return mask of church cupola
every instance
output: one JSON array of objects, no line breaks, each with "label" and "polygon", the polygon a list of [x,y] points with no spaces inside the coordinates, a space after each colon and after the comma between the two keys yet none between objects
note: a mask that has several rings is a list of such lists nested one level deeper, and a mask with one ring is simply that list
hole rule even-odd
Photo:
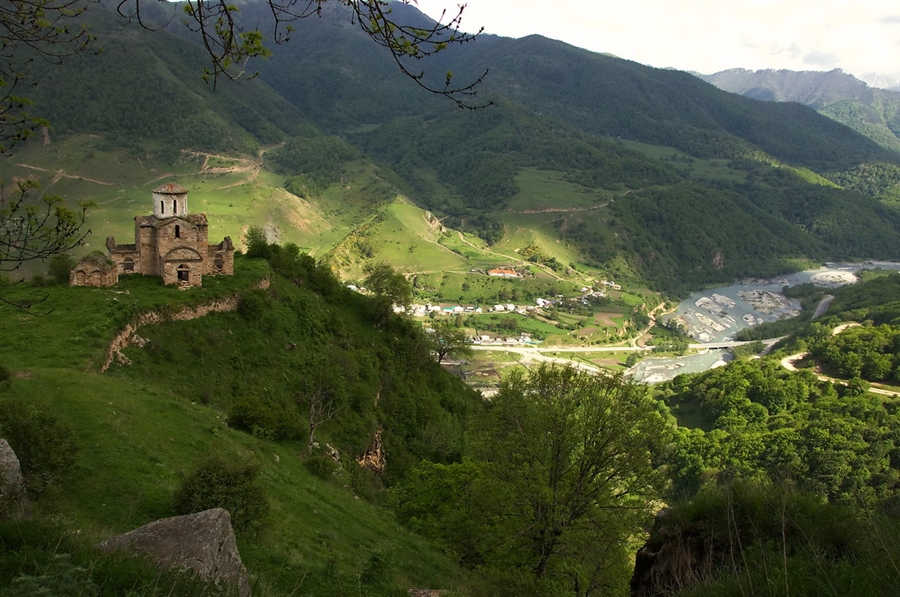
[{"label": "church cupola", "polygon": [[177,216],[182,217],[186,217],[188,213],[187,204],[187,195],[188,191],[174,183],[169,183],[160,186],[152,191],[153,211],[154,215],[158,218],[167,218]]}]

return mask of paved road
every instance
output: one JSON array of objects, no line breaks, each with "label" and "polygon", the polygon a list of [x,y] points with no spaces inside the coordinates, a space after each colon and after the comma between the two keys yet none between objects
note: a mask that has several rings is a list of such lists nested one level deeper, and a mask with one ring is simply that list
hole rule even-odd
[{"label": "paved road", "polygon": [[[553,347],[549,346],[543,347],[500,344],[491,345],[475,344],[469,346],[475,350],[491,350],[524,354],[538,354],[550,352],[554,353],[619,352],[638,352],[653,351],[653,346],[642,347],[636,346],[563,346]],[[752,343],[752,341],[725,341],[721,342],[688,344],[689,348],[698,350],[709,349],[726,349]],[[767,347],[772,345],[783,338],[775,338],[762,341]]]},{"label": "paved road", "polygon": [[827,310],[831,303],[834,299],[834,296],[828,295],[822,299],[816,309],[811,319],[815,319],[819,317]]}]

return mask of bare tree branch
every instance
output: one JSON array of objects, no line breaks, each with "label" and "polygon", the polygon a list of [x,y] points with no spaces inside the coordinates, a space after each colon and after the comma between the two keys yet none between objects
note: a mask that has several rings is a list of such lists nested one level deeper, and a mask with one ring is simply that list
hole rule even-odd
[{"label": "bare tree branch", "polygon": [[78,20],[88,6],[85,0],[0,0],[0,154],[6,152],[16,143],[32,135],[35,129],[47,123],[43,120],[32,116],[27,112],[32,103],[30,99],[20,94],[19,88],[26,83],[32,64],[37,60],[55,64],[61,63],[65,57],[86,51],[94,39]]},{"label": "bare tree branch", "polygon": [[315,441],[315,431],[319,426],[332,419],[338,412],[338,406],[337,395],[320,379],[312,379],[308,378],[304,380],[303,389],[297,399],[301,404],[305,404],[308,408],[309,435],[306,454],[311,455]]},{"label": "bare tree branch", "polygon": [[90,202],[78,202],[74,209],[65,204],[61,196],[47,195],[31,199],[28,192],[38,189],[40,185],[33,179],[16,180],[14,195],[8,199],[4,188],[0,184],[0,271],[15,271],[24,262],[37,259],[43,260],[81,245],[90,231],[82,229]]},{"label": "bare tree branch", "polygon": [[[425,81],[425,71],[416,73],[411,68],[411,62],[433,55],[452,45],[472,42],[482,31],[472,34],[460,32],[465,5],[459,5],[455,15],[445,22],[446,10],[433,26],[424,28],[404,24],[394,19],[390,3],[385,0],[264,0],[271,16],[271,36],[276,45],[289,42],[296,21],[322,15],[323,7],[330,2],[349,8],[351,20],[377,44],[388,50],[401,72],[429,92],[449,98],[462,108],[475,109],[491,105],[473,103],[477,86],[487,74],[487,70],[472,82],[456,85],[451,72],[445,73],[443,85],[434,85]],[[175,10],[184,10],[184,25],[198,34],[211,62],[204,72],[204,77],[214,88],[220,76],[228,79],[251,78],[258,74],[247,69],[251,59],[269,56],[272,51],[264,44],[265,36],[258,28],[245,28],[240,17],[240,7],[225,0],[187,0],[172,8],[173,12],[166,25],[174,18]],[[121,16],[149,30],[164,28],[142,11],[142,5],[149,0],[120,0],[117,9]],[[416,4],[415,0],[398,0],[405,4]]]}]

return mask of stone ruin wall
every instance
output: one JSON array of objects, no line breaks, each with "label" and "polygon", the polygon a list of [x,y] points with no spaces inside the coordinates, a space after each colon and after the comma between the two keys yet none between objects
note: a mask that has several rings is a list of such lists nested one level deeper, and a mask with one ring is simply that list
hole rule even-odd
[{"label": "stone ruin wall", "polygon": [[[236,310],[240,301],[237,294],[213,300],[200,306],[185,308],[175,313],[162,313],[158,311],[151,311],[140,314],[134,321],[126,325],[115,337],[110,344],[104,363],[100,371],[105,372],[112,363],[118,353],[131,343],[131,339],[137,330],[144,325],[156,324],[171,321],[183,321],[190,320],[205,316],[211,313],[232,312]],[[270,284],[270,280],[266,278],[252,287],[266,290]]]},{"label": "stone ruin wall", "polygon": [[70,286],[95,287],[106,287],[114,285],[118,282],[118,273],[116,265],[102,266],[89,262],[83,262],[76,265],[70,273]]}]

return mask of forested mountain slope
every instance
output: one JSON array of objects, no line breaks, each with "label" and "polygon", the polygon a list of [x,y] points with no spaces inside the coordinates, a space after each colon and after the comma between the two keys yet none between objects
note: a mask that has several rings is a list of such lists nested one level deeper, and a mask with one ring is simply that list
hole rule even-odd
[{"label": "forested mountain slope", "polygon": [[262,144],[273,143],[312,128],[297,109],[259,81],[220,81],[214,90],[200,79],[206,60],[196,43],[162,31],[151,31],[135,26],[124,27],[118,17],[98,5],[85,13],[100,52],[69,56],[61,66],[35,60],[32,76],[38,85],[27,91],[35,102],[34,115],[49,120],[50,138],[67,133],[102,135],[110,141],[110,147],[125,147],[138,152],[153,150],[171,160],[177,157],[182,149],[252,152]]},{"label": "forested mountain slope", "polygon": [[[723,92],[686,73],[655,69],[536,36],[515,40],[486,35],[460,47],[450,47],[421,65],[432,78],[452,69],[457,80],[470,81],[490,69],[474,102],[493,100],[491,107],[468,112],[424,91],[398,71],[389,54],[377,51],[341,8],[328,3],[321,16],[301,20],[290,43],[276,47],[272,59],[258,62],[259,79],[220,83],[214,92],[202,83],[203,51],[186,34],[122,27],[101,8],[90,11],[104,53],[74,57],[65,66],[40,68],[36,112],[52,121],[51,144],[67,133],[103,135],[103,149],[126,148],[141,170],[177,177],[170,165],[185,158],[184,149],[252,154],[245,179],[213,182],[230,168],[208,155],[202,173],[210,214],[224,213],[223,227],[238,225],[234,211],[252,207],[252,222],[313,250],[340,248],[342,265],[354,272],[377,254],[392,256],[403,269],[405,256],[377,249],[396,240],[350,237],[371,227],[374,210],[401,195],[434,213],[444,226],[477,233],[492,244],[502,240],[513,258],[532,241],[516,231],[539,228],[566,248],[566,262],[584,263],[607,275],[649,282],[653,288],[680,293],[699,284],[796,268],[801,260],[875,258],[900,259],[900,212],[891,204],[900,192],[899,156],[805,106],[758,101]],[[424,23],[428,20],[411,6],[397,5],[395,17]],[[246,3],[241,14],[263,23],[265,3]],[[57,154],[40,165],[56,185],[47,164],[71,161]],[[257,197],[279,198],[270,215]],[[103,188],[105,206],[124,196]],[[345,251],[346,246],[366,248],[374,242],[377,250]],[[10,169],[4,177],[34,172]],[[342,137],[323,137],[318,127]],[[66,167],[88,163],[80,157]]]},{"label": "forested mountain slope", "polygon": [[[678,148],[698,156],[732,157],[760,149],[780,160],[818,170],[839,170],[863,161],[900,159],[866,139],[807,109],[750,100],[724,93],[684,72],[651,68],[630,61],[591,52],[535,35],[517,40],[486,35],[460,47],[450,47],[418,67],[437,80],[449,69],[457,80],[470,81],[490,70],[473,103],[503,96],[538,113],[563,119],[588,133],[628,138]],[[346,130],[352,126],[385,121],[398,115],[420,113],[425,106],[435,104],[407,93],[416,87],[391,66],[389,55],[358,51],[366,39],[349,25],[339,11],[331,10],[320,19],[298,23],[298,35],[280,50],[277,58],[260,65],[261,77],[289,100],[305,110],[315,109],[331,130]],[[424,18],[412,7],[398,4],[393,13],[414,23]],[[345,109],[351,105],[361,109],[351,112]]]}]

